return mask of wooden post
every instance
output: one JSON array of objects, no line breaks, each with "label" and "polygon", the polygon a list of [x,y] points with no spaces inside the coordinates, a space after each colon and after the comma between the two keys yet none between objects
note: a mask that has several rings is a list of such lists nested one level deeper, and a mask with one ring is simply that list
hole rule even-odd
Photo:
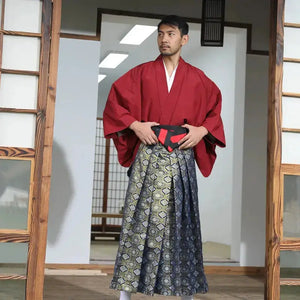
[{"label": "wooden post", "polygon": [[[62,0],[43,0],[43,7],[42,32],[42,41],[41,62],[43,69],[41,76],[39,87],[39,95],[36,134],[36,159],[34,177],[32,216],[31,230],[29,247],[26,295],[26,300],[43,300],[44,275],[45,259],[47,236],[48,210],[49,197],[52,160],[52,152],[54,117],[58,62],[59,40],[59,36],[61,20],[61,10]],[[51,48],[44,52],[46,46]],[[43,54],[48,52],[48,56]]]},{"label": "wooden post", "polygon": [[268,144],[267,189],[266,227],[266,272],[265,299],[270,300],[280,300],[280,248],[281,226],[281,180],[280,176],[281,158],[281,107],[282,85],[283,42],[284,16],[284,0],[271,0],[270,37],[269,79],[269,93],[268,116]]}]

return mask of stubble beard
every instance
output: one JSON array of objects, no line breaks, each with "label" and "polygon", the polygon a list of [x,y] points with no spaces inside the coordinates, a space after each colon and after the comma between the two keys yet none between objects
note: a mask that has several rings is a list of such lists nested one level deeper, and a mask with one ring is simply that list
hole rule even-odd
[{"label": "stubble beard", "polygon": [[180,50],[180,48],[175,51],[170,52],[166,52],[160,49],[159,49],[162,56],[172,56],[177,54]]}]

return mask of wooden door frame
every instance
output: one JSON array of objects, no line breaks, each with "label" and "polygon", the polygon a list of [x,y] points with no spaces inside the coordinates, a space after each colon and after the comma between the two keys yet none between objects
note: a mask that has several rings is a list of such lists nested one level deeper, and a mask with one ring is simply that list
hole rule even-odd
[{"label": "wooden door frame", "polygon": [[[281,223],[279,222],[281,209],[280,202],[281,187],[280,182],[281,142],[280,121],[281,123],[281,97],[282,75],[283,43],[283,14],[284,0],[270,0],[271,7],[270,11],[271,15],[270,20],[270,47],[269,72],[268,126],[267,185],[266,233],[266,269],[265,300],[279,299],[280,295],[280,267],[279,263],[280,249]],[[53,4],[52,29],[51,34],[52,39],[51,46],[50,63],[46,110],[46,124],[45,135],[43,141],[42,152],[38,163],[40,167],[40,176],[38,194],[40,201],[35,201],[34,208],[38,213],[39,217],[39,221],[32,224],[32,228],[36,242],[33,250],[36,254],[35,263],[35,285],[27,285],[27,299],[42,299],[42,293],[44,273],[44,268],[47,234],[47,226],[48,206],[50,187],[51,168],[53,133],[56,87],[58,60],[59,36],[60,30],[62,0],[52,0]],[[43,247],[38,247],[38,245],[43,245]],[[280,33],[278,37],[277,32]]]}]

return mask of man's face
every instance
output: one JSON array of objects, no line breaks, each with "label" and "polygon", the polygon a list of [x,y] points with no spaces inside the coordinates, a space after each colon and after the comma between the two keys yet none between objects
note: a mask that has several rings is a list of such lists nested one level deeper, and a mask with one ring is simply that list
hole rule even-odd
[{"label": "man's face", "polygon": [[158,31],[158,35],[157,39],[159,50],[161,54],[167,56],[171,56],[180,52],[182,46],[187,43],[188,39],[188,35],[185,35],[181,36],[181,33],[177,26],[162,24],[159,29]]}]

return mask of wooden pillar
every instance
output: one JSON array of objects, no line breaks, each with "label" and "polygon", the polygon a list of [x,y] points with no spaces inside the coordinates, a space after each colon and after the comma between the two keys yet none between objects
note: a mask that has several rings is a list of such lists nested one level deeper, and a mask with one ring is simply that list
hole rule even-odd
[{"label": "wooden pillar", "polygon": [[269,79],[269,93],[268,116],[268,144],[267,189],[266,229],[266,272],[265,299],[270,300],[280,300],[280,243],[282,223],[281,216],[281,180],[280,176],[281,156],[281,111],[282,77],[283,49],[284,7],[284,0],[271,0],[270,37]]},{"label": "wooden pillar", "polygon": [[49,201],[52,157],[52,150],[56,89],[58,62],[59,38],[61,19],[61,10],[62,0],[43,0],[42,38],[44,39],[43,47],[50,47],[50,57],[43,56],[44,51],[41,51],[41,63],[44,67],[43,78],[39,87],[39,95],[36,136],[36,159],[34,177],[32,217],[29,249],[28,274],[26,293],[26,300],[43,300],[44,274],[47,236],[47,230]]}]

